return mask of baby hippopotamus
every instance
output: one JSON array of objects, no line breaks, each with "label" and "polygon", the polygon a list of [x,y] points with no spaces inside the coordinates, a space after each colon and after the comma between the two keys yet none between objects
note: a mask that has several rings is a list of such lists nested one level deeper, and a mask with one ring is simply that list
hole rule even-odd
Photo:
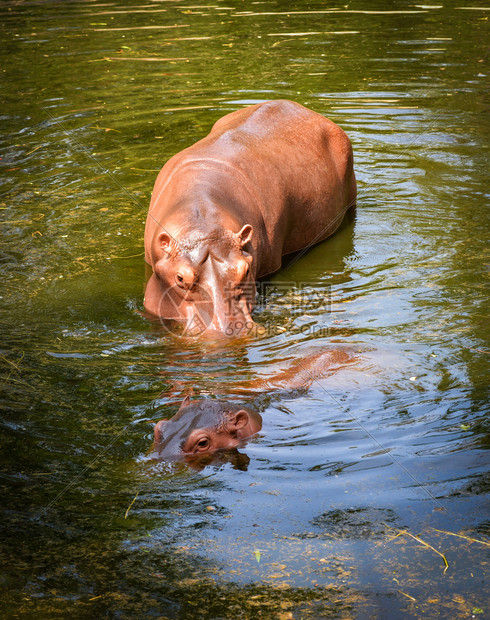
[{"label": "baby hippopotamus", "polygon": [[221,400],[198,400],[191,402],[188,395],[182,403],[178,411],[171,419],[159,421],[154,428],[154,435],[153,456],[158,459],[167,460],[191,460],[223,450],[236,448],[262,428],[262,417],[255,411],[242,405]]},{"label": "baby hippopotamus", "polygon": [[[210,399],[191,401],[187,395],[177,412],[171,419],[158,421],[154,428],[154,438],[152,458],[159,460],[181,460],[192,462],[205,457],[211,458],[221,451],[232,450],[243,444],[246,440],[262,429],[262,418],[253,408],[236,403],[220,400]],[[317,352],[298,360],[289,367],[270,377],[260,377],[243,386],[240,391],[253,394],[260,399],[265,393],[269,396],[274,390],[277,394],[286,393],[290,396],[296,390],[305,388],[318,378],[325,377],[357,362],[359,357],[351,351],[341,348]],[[258,404],[258,400],[252,400],[251,405]]]}]

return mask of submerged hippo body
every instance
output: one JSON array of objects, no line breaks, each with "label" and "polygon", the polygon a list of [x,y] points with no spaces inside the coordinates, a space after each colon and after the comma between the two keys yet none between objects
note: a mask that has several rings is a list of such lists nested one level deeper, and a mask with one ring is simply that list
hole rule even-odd
[{"label": "submerged hippo body", "polygon": [[171,158],[162,169],[155,183],[145,230],[145,260],[153,269],[145,294],[145,308],[151,315],[179,320],[231,335],[239,333],[252,324],[251,315],[255,297],[255,280],[279,269],[282,257],[325,239],[338,228],[347,209],[355,204],[356,186],[350,141],[342,129],[324,117],[290,101],[278,100],[259,104],[234,112],[217,121],[208,136]]}]

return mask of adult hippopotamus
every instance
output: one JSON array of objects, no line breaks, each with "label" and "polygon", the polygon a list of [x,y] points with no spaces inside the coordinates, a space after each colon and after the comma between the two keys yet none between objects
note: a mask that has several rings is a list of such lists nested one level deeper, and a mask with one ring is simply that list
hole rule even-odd
[{"label": "adult hippopotamus", "polygon": [[[262,418],[255,409],[256,405],[252,402],[247,406],[222,400],[208,399],[192,401],[187,396],[176,414],[168,420],[162,420],[156,423],[154,429],[153,458],[160,460],[182,460],[193,462],[204,457],[213,457],[217,452],[236,448],[262,429]],[[318,378],[333,374],[342,369],[357,362],[359,357],[347,350],[337,349],[312,354],[273,376],[268,378],[259,378],[246,385],[242,391],[269,395],[275,390],[290,393],[294,390],[305,388]]]},{"label": "adult hippopotamus", "polygon": [[162,318],[183,321],[190,334],[211,331],[236,336],[254,325],[251,318],[255,297],[255,280],[280,269],[282,256],[308,247],[326,238],[338,228],[347,209],[355,204],[356,188],[351,144],[343,130],[330,120],[292,101],[276,100],[251,106],[231,113],[216,122],[208,136],[172,157],[161,170],[155,183],[145,229],[145,259],[153,271],[146,286],[144,305],[149,314]]}]

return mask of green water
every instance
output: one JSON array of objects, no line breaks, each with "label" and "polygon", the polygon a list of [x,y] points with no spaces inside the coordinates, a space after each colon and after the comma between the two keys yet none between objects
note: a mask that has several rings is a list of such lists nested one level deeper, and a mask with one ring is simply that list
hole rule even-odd
[{"label": "green water", "polygon": [[[430,5],[360,0],[348,4],[225,1],[59,2],[18,0],[0,4],[1,69],[0,344],[2,617],[219,618],[488,618],[488,385],[488,162],[488,4],[452,0]],[[144,283],[143,230],[153,182],[168,157],[206,135],[216,119],[245,105],[276,98],[291,98],[334,120],[347,132],[353,144],[359,191],[357,211],[333,237],[273,277],[263,288],[255,318],[268,329],[263,339],[215,344],[180,339],[147,322],[141,315]],[[188,390],[200,398],[250,399],[242,388],[250,378],[271,375],[295,360],[329,347],[348,347],[359,355],[358,363],[295,394],[254,396],[265,423],[260,434],[234,457],[200,471],[147,460],[154,421],[171,415]]]}]

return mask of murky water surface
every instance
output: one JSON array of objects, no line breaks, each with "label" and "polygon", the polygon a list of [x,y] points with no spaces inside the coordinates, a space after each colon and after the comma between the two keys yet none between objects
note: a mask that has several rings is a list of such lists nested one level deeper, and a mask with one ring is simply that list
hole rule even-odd
[{"label": "murky water surface", "polygon": [[[1,343],[2,617],[225,618],[488,617],[488,477],[488,381],[487,226],[488,66],[484,57],[490,7],[450,0],[430,5],[360,0],[348,3],[216,0],[212,3],[176,1],[15,1],[0,4],[2,123],[1,154]],[[156,173],[170,156],[205,135],[217,118],[242,106],[275,98],[291,98],[337,121],[352,139],[359,190],[357,211],[335,236],[275,275],[260,297],[255,319],[268,328],[264,338],[217,344],[175,338],[142,318],[144,220]],[[200,471],[148,460],[153,421],[170,416],[189,389],[198,398],[224,397],[254,404],[264,417],[263,430],[247,446]],[[357,363],[292,394],[247,395],[243,388],[250,379],[269,376],[313,352],[345,346],[357,355]]]}]

